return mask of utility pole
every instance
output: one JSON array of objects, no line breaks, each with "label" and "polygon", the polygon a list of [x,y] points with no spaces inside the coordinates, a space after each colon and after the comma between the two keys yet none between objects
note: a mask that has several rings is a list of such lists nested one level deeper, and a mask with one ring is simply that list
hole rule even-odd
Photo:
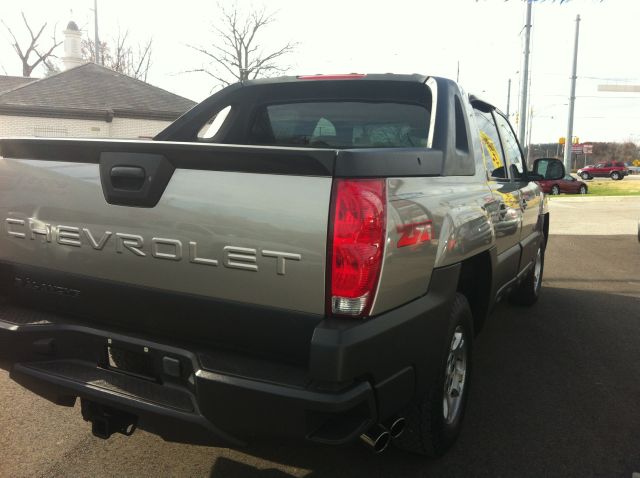
[{"label": "utility pole", "polygon": [[576,17],[575,38],[573,57],[573,61],[570,92],[569,103],[569,110],[567,130],[567,134],[565,143],[564,160],[565,169],[567,173],[571,172],[572,147],[573,127],[574,114],[575,96],[577,73],[577,61],[578,51],[579,31],[580,17],[579,13]]},{"label": "utility pole", "polygon": [[94,0],[94,5],[95,33],[94,41],[95,45],[95,63],[101,66],[100,50],[100,46],[98,30],[98,15],[97,0]]},{"label": "utility pole", "polygon": [[458,59],[457,64],[457,68],[456,83],[459,83],[459,77],[460,67],[460,63]]},{"label": "utility pole", "polygon": [[507,118],[509,118],[510,114],[510,105],[511,85],[511,78],[509,78],[508,81],[507,103],[506,112]]},{"label": "utility pole", "polygon": [[524,63],[522,83],[521,87],[522,89],[519,116],[519,134],[518,138],[520,143],[523,148],[526,148],[525,142],[526,138],[525,134],[526,130],[527,114],[528,87],[529,81],[529,66],[530,44],[531,17],[532,5],[532,0],[527,0],[527,5],[525,31],[525,40]]}]

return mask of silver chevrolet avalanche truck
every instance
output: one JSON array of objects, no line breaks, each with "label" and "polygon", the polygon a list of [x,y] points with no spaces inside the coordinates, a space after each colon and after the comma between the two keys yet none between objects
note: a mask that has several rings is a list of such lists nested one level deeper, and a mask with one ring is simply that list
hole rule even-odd
[{"label": "silver chevrolet avalanche truck", "polygon": [[14,381],[61,406],[72,406],[80,398],[82,414],[96,436],[130,435],[138,426],[173,441],[239,446],[262,438],[287,437],[340,446],[360,438],[378,453],[390,443],[414,453],[441,456],[454,442],[461,428],[471,378],[473,341],[495,303],[504,297],[523,306],[535,303],[540,291],[550,217],[537,180],[564,177],[562,162],[539,159],[529,171],[508,119],[491,105],[464,92],[454,81],[425,75],[348,75],[290,77],[243,82],[227,87],[187,112],[151,141],[12,138],[0,140],[0,360]]}]

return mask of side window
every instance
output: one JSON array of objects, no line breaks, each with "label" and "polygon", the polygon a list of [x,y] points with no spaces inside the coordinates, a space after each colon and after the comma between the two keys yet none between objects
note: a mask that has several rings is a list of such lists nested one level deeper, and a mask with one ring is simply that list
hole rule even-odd
[{"label": "side window", "polygon": [[518,179],[523,174],[524,170],[522,154],[515,135],[508,121],[500,114],[496,114],[496,119],[503,142],[503,147],[506,158],[513,177]]},{"label": "side window", "polygon": [[608,162],[604,164],[604,167],[607,168],[612,167],[612,163],[610,162]]},{"label": "side window", "polygon": [[479,130],[482,147],[483,160],[486,168],[492,178],[507,178],[502,151],[499,138],[498,132],[491,113],[487,113],[474,109],[475,120]]}]

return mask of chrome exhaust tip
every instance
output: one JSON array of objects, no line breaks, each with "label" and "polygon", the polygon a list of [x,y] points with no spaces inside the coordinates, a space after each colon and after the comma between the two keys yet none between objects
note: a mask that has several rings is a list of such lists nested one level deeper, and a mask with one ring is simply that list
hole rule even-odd
[{"label": "chrome exhaust tip", "polygon": [[360,436],[361,440],[367,445],[368,445],[373,452],[377,454],[381,453],[387,448],[391,441],[391,437],[390,433],[386,429],[379,425],[376,425],[368,431]]},{"label": "chrome exhaust tip", "polygon": [[395,439],[399,437],[403,433],[405,429],[406,421],[404,417],[398,417],[390,423],[388,428],[391,438]]}]

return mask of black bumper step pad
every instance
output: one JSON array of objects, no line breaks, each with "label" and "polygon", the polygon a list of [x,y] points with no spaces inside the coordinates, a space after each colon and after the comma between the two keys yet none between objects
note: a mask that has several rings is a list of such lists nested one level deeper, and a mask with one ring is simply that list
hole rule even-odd
[{"label": "black bumper step pad", "polygon": [[161,384],[100,368],[90,363],[74,360],[58,360],[19,364],[24,368],[31,369],[45,375],[51,375],[95,389],[101,389],[107,392],[130,398],[189,413],[195,410],[191,395],[187,391],[165,386]]}]

